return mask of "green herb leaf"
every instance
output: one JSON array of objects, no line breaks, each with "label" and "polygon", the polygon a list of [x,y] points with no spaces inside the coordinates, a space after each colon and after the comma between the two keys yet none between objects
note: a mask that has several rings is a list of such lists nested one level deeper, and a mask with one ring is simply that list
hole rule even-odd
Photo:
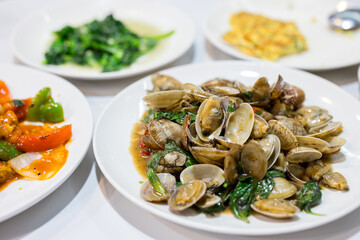
[{"label": "green herb leaf", "polygon": [[154,113],[155,111],[153,109],[149,109],[147,114],[142,120],[142,122],[148,123],[150,119],[150,118]]},{"label": "green herb leaf", "polygon": [[228,106],[227,113],[229,113],[233,112],[235,108],[231,106]]},{"label": "green herb leaf", "polygon": [[177,112],[154,111],[154,120],[165,119],[167,119],[182,125],[187,114],[191,114],[190,115],[191,122],[194,122],[196,118],[196,115],[186,110],[185,111]]},{"label": "green herb leaf", "polygon": [[251,100],[252,98],[252,92],[250,91],[245,91],[247,92],[243,92],[243,93],[247,98]]},{"label": "green herb leaf", "polygon": [[277,169],[270,169],[272,170],[268,170],[265,177],[270,178],[280,177],[285,178],[285,176],[283,172]]},{"label": "green herb leaf", "polygon": [[11,101],[14,105],[16,107],[23,107],[25,105],[23,101],[21,100],[15,99]]},{"label": "green herb leaf", "polygon": [[320,214],[316,214],[311,211],[310,208],[320,203],[322,195],[320,186],[315,182],[307,182],[301,190],[297,197],[298,205],[299,208],[310,214],[318,215],[322,215]]}]

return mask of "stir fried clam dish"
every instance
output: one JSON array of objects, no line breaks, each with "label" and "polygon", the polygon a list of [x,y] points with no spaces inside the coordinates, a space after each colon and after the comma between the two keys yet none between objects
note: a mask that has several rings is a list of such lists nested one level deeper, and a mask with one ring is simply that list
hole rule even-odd
[{"label": "stir fried clam dish", "polygon": [[338,153],[346,141],[338,136],[342,130],[342,124],[333,120],[333,116],[326,110],[316,106],[304,106],[305,94],[303,90],[284,81],[281,75],[272,86],[265,77],[261,77],[251,86],[245,86],[242,82],[216,78],[206,82],[199,86],[189,83],[184,84],[169,76],[154,73],[152,80],[154,87],[143,99],[149,108],[144,115],[142,121],[135,124],[131,147],[137,147],[138,151],[131,154],[141,163],[136,166],[140,172],[145,173],[148,179],[142,185],[140,195],[144,200],[152,202],[167,202],[171,211],[176,212],[191,208],[203,213],[213,214],[229,208],[235,216],[247,222],[247,218],[253,211],[274,218],[290,218],[296,216],[302,210],[313,214],[311,208],[321,202],[322,188],[326,187],[345,191],[349,189],[346,179],[341,173],[333,171],[328,159],[334,154]]}]

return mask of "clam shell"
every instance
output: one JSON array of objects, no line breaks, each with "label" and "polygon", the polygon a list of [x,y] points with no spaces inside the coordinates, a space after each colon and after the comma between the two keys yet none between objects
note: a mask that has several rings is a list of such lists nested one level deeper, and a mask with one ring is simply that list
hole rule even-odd
[{"label": "clam shell", "polygon": [[252,131],[252,130],[254,123],[254,114],[251,105],[247,103],[241,103],[238,108],[235,109],[229,116],[226,123],[225,135],[224,135],[226,139],[227,139],[231,142],[240,145],[244,144],[248,139]]},{"label": "clam shell", "polygon": [[207,192],[195,205],[200,208],[203,209],[209,208],[213,206],[219,202],[221,201],[221,197],[218,196]]},{"label": "clam shell", "polygon": [[182,126],[169,120],[163,119],[159,119],[161,120],[154,120],[150,123],[148,128],[149,132],[149,134],[153,140],[154,141],[162,148],[164,148],[166,143],[167,139],[171,139],[175,141],[178,146],[181,146],[182,132]]},{"label": "clam shell", "polygon": [[147,201],[154,202],[160,202],[168,200],[173,190],[175,189],[176,185],[176,180],[174,176],[168,173],[158,173],[157,175],[159,178],[166,191],[165,195],[161,196],[157,193],[156,192],[153,187],[147,179],[142,185],[140,190],[140,194],[141,198]]},{"label": "clam shell", "polygon": [[215,137],[220,135],[223,126],[225,122],[225,114],[222,106],[221,101],[218,97],[211,97],[203,102],[200,106],[196,117],[195,124],[195,128],[198,135],[201,140],[205,141],[209,141]]},{"label": "clam shell", "polygon": [[170,109],[176,106],[183,98],[185,96],[185,92],[182,90],[171,90],[167,91],[164,91],[154,92],[147,95],[142,99],[149,105],[154,108],[163,108]]},{"label": "clam shell", "polygon": [[242,151],[241,156],[241,161],[244,172],[252,176],[257,180],[261,180],[265,175],[267,170],[268,163],[267,162],[267,154],[263,149],[263,148],[257,141],[253,140],[252,140],[246,144],[245,145]]},{"label": "clam shell", "polygon": [[172,194],[168,200],[168,203],[170,210],[175,211],[181,211],[186,209],[192,206],[193,205],[205,195],[206,191],[206,183],[200,180],[194,180],[178,187],[174,193]]},{"label": "clam shell", "polygon": [[282,198],[287,198],[292,196],[296,193],[297,189],[296,186],[291,183],[284,178],[280,177],[275,177],[277,178],[273,178],[274,183],[274,187],[269,196],[268,197],[269,199]]},{"label": "clam shell", "polygon": [[295,138],[297,138],[299,146],[303,147],[307,147],[315,149],[323,153],[324,150],[329,146],[328,142],[319,138],[312,137],[308,136],[298,136]]},{"label": "clam shell", "polygon": [[312,148],[304,147],[297,147],[288,152],[286,156],[286,161],[290,162],[291,163],[295,163],[310,162],[321,158],[322,156],[321,152]]},{"label": "clam shell", "polygon": [[209,164],[197,164],[186,168],[181,172],[180,177],[180,181],[184,184],[191,181],[196,180],[201,180],[205,182],[207,186],[207,188],[213,187],[217,187],[221,186],[224,182],[225,180],[224,175],[224,171],[219,167],[215,165]]},{"label": "clam shell", "polygon": [[279,139],[281,143],[281,149],[286,150],[290,150],[297,147],[299,145],[295,136],[288,128],[278,121],[276,120],[271,120],[267,123],[269,123],[269,132],[276,135]]},{"label": "clam shell", "polygon": [[228,152],[227,150],[222,150],[214,148],[204,147],[189,147],[190,151],[195,159],[200,163],[203,163],[214,164],[218,166],[222,167],[224,163],[224,159]]},{"label": "clam shell", "polygon": [[252,209],[266,216],[272,217],[275,218],[290,218],[296,216],[297,213],[300,212],[300,209],[289,201],[288,200],[280,199],[263,199],[255,202],[251,205]]}]

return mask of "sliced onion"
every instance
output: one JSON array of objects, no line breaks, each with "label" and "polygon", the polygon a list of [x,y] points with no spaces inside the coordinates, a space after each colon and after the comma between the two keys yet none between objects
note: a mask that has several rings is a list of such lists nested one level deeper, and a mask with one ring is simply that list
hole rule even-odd
[{"label": "sliced onion", "polygon": [[14,170],[14,171],[23,176],[39,180],[39,179],[43,179],[43,176],[39,176],[37,171],[33,171],[35,170],[29,168],[30,164],[33,162],[42,158],[42,154],[35,152],[26,152],[28,153],[21,154],[17,156],[9,161],[8,162]]}]

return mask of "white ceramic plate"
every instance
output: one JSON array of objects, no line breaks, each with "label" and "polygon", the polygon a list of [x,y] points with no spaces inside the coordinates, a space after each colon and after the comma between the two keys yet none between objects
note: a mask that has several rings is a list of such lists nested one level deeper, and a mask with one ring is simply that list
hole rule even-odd
[{"label": "white ceramic plate", "polygon": [[330,29],[327,20],[329,15],[336,10],[338,0],[320,0],[316,1],[308,0],[299,1],[285,0],[270,0],[266,1],[260,0],[224,0],[207,15],[204,25],[205,34],[211,43],[221,50],[232,56],[240,59],[264,61],[241,53],[222,39],[223,34],[230,30],[229,20],[231,15],[240,11],[245,11],[258,14],[285,21],[292,21],[296,23],[300,31],[305,37],[308,43],[309,49],[302,53],[288,56],[282,58],[277,62],[284,65],[307,70],[323,70],[334,69],[354,65],[360,62],[360,55],[354,53],[360,53],[360,31],[356,31],[352,34],[340,34]]},{"label": "white ceramic plate", "polygon": [[[89,80],[100,80],[121,78],[139,74],[158,68],[173,61],[182,55],[189,49],[193,42],[195,34],[195,28],[190,18],[181,11],[162,1],[157,0],[153,1],[140,0],[126,1],[108,0],[110,1],[93,0],[89,1],[82,1],[71,4],[73,5],[58,7],[55,9],[39,12],[28,17],[19,23],[15,29],[12,36],[12,49],[16,57],[26,64],[36,68],[67,77]],[[123,69],[119,71],[103,73],[96,69],[91,69],[87,67],[82,67],[66,65],[59,66],[42,64],[45,52],[50,45],[53,38],[52,32],[60,29],[66,25],[79,25],[97,19],[102,19],[110,13],[112,13],[116,19],[120,19],[134,31],[141,35],[153,36],[175,30],[173,35],[161,41],[153,50],[141,57],[129,67]],[[150,30],[143,26],[150,26]]]},{"label": "white ceramic plate", "polygon": [[21,66],[11,65],[0,65],[0,79],[6,83],[14,99],[22,99],[32,97],[43,87],[50,87],[54,100],[62,104],[64,111],[65,121],[56,125],[60,125],[72,124],[72,141],[66,145],[69,152],[68,158],[65,164],[55,176],[48,180],[39,181],[31,180],[19,180],[12,183],[2,191],[0,193],[0,222],[5,220],[25,210],[44,198],[58,187],[70,176],[80,163],[85,155],[91,141],[93,124],[91,112],[87,101],[82,93],[70,83],[59,77]]},{"label": "white ceramic plate", "polygon": [[[306,92],[306,105],[316,105],[329,110],[335,120],[343,122],[344,130],[341,136],[346,138],[347,142],[339,154],[337,163],[333,164],[335,171],[339,171],[347,178],[350,188],[349,192],[334,191],[328,190],[323,191],[323,203],[313,209],[315,213],[324,213],[322,217],[301,213],[297,218],[290,220],[277,220],[256,216],[249,216],[250,225],[237,219],[232,214],[224,214],[217,217],[208,217],[204,214],[178,215],[170,212],[167,205],[153,204],[142,200],[139,195],[141,185],[138,181],[143,180],[135,168],[129,152],[130,134],[134,123],[140,119],[145,109],[142,99],[147,89],[152,89],[150,77],[144,78],[134,83],[119,93],[109,104],[99,118],[94,134],[93,145],[96,159],[101,170],[113,186],[125,196],[140,207],[168,220],[190,227],[220,233],[251,235],[267,235],[293,232],[316,227],[328,223],[349,213],[360,205],[360,191],[357,187],[360,182],[360,143],[357,136],[360,131],[360,103],[340,88],[324,79],[308,73],[283,67],[277,65],[254,62],[230,61],[219,61],[210,63],[189,65],[178,67],[161,72],[170,75],[183,82],[189,82],[199,84],[207,80],[217,77],[241,81],[247,85],[251,85],[261,76],[267,76],[270,81],[274,83],[279,73],[283,76],[285,81],[300,87]],[[351,106],[351,111],[345,106]]]}]

